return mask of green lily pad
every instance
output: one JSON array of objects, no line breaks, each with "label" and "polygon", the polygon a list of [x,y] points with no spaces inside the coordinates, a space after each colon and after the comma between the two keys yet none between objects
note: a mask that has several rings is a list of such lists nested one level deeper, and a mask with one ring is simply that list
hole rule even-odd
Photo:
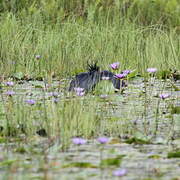
[{"label": "green lily pad", "polygon": [[153,155],[149,155],[148,158],[153,159],[160,159],[162,157],[159,155],[155,154]]},{"label": "green lily pad", "polygon": [[5,143],[7,141],[6,138],[2,137],[0,137],[0,143]]},{"label": "green lily pad", "polygon": [[125,141],[125,143],[130,144],[150,144],[152,143],[148,140],[141,139],[134,137],[130,138]]},{"label": "green lily pad", "polygon": [[180,106],[172,106],[171,109],[171,114],[180,114]]},{"label": "green lily pad", "polygon": [[109,166],[114,166],[119,167],[121,163],[122,159],[125,155],[119,155],[115,158],[109,158],[101,160],[100,165],[101,166],[105,167],[104,166],[106,167]]},{"label": "green lily pad", "polygon": [[44,82],[34,81],[31,82],[32,86],[34,86],[36,88],[44,88]]},{"label": "green lily pad", "polygon": [[180,158],[180,151],[176,151],[172,152],[169,152],[167,157],[170,158]]},{"label": "green lily pad", "polygon": [[1,162],[0,163],[0,167],[6,166],[10,166],[15,162],[18,160],[6,160]]},{"label": "green lily pad", "polygon": [[12,77],[18,79],[19,80],[23,79],[24,75],[22,72],[17,72],[13,74]]},{"label": "green lily pad", "polygon": [[159,79],[166,79],[170,77],[171,73],[171,71],[169,70],[161,70],[163,71],[159,71],[157,75]]},{"label": "green lily pad", "polygon": [[137,70],[133,70],[130,74],[127,75],[128,79],[136,77],[138,73]]},{"label": "green lily pad", "polygon": [[22,154],[26,153],[26,149],[23,147],[19,147],[14,151]]},{"label": "green lily pad", "polygon": [[171,84],[175,92],[176,91],[180,91],[180,88],[173,84]]},{"label": "green lily pad", "polygon": [[70,168],[74,167],[83,168],[98,168],[98,167],[88,162],[73,162],[71,163],[70,163],[66,165],[63,166],[63,168]]}]

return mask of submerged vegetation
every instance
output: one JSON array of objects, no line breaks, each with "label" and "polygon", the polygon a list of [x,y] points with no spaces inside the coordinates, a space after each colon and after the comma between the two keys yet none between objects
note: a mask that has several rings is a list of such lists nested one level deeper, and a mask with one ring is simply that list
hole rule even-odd
[{"label": "submerged vegetation", "polygon": [[[0,120],[0,163],[1,179],[11,179],[14,174],[17,179],[72,179],[72,172],[74,179],[109,179],[121,177],[128,179],[178,179],[180,175],[179,169],[180,133],[180,106],[179,102],[180,94],[180,13],[180,4],[178,0],[155,0],[149,1],[133,0],[33,0],[12,0],[8,1],[0,1]],[[93,65],[95,61],[99,67],[97,71],[101,73],[100,80],[94,89],[86,94],[83,87],[75,87],[72,92],[67,91],[73,76],[86,71],[87,64]],[[118,81],[118,91],[113,87],[116,87],[114,81]]]}]

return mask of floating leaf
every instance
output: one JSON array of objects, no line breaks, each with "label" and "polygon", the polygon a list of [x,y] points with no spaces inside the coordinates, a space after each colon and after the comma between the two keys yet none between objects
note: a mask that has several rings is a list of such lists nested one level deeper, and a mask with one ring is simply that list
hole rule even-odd
[{"label": "floating leaf", "polygon": [[172,83],[173,84],[171,84],[174,89],[174,91],[180,91],[180,88],[176,86],[176,85]]},{"label": "floating leaf", "polygon": [[167,157],[170,158],[180,158],[180,151],[176,151],[172,152],[169,152]]},{"label": "floating leaf", "polygon": [[6,160],[1,162],[0,163],[0,167],[5,166],[10,166],[15,162],[18,160]]},{"label": "floating leaf", "polygon": [[63,168],[70,168],[74,167],[83,168],[98,168],[98,167],[88,162],[73,162],[69,164],[63,166]]},{"label": "floating leaf", "polygon": [[132,78],[136,77],[138,73],[137,70],[133,70],[130,74],[127,75],[128,78]]},{"label": "floating leaf", "polygon": [[172,106],[171,109],[171,114],[180,114],[180,106]]},{"label": "floating leaf", "polygon": [[155,159],[160,159],[162,157],[159,155],[155,154],[153,155],[149,155],[148,158]]},{"label": "floating leaf", "polygon": [[170,77],[171,75],[171,71],[169,70],[161,70],[163,71],[159,71],[157,75],[160,79],[166,79]]},{"label": "floating leaf", "polygon": [[120,139],[118,138],[114,138],[110,140],[109,144],[119,144],[120,143]]},{"label": "floating leaf", "polygon": [[13,74],[12,77],[18,79],[19,80],[23,79],[24,75],[22,72],[17,72]]},{"label": "floating leaf", "polygon": [[141,139],[134,137],[128,139],[124,142],[128,144],[134,144],[132,143],[137,144],[148,144],[152,143],[148,140]]},{"label": "floating leaf", "polygon": [[23,147],[18,147],[15,151],[15,152],[23,154],[26,153],[26,149]]},{"label": "floating leaf", "polygon": [[111,166],[115,166],[119,167],[121,163],[122,158],[126,155],[119,155],[115,158],[109,158],[101,160],[100,165],[101,166],[106,166],[104,167]]},{"label": "floating leaf", "polygon": [[31,81],[31,84],[36,88],[44,88],[44,82],[35,81]]},{"label": "floating leaf", "polygon": [[6,138],[2,137],[0,137],[0,143],[5,143],[7,141]]}]

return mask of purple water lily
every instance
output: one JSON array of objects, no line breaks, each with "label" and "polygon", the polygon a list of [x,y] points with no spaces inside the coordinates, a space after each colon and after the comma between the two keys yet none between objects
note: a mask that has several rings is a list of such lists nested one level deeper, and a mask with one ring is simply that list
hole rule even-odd
[{"label": "purple water lily", "polygon": [[124,70],[123,69],[122,74],[127,74],[127,75],[131,73],[133,71],[129,70]]},{"label": "purple water lily", "polygon": [[151,73],[155,73],[157,70],[157,68],[149,68],[148,67],[147,72]]},{"label": "purple water lily", "polygon": [[81,96],[85,95],[85,93],[84,88],[76,87],[78,88],[74,88],[74,92],[75,91],[77,96]]},{"label": "purple water lily", "polygon": [[114,70],[117,70],[119,67],[120,63],[119,62],[115,62],[111,64],[110,63],[110,67]]},{"label": "purple water lily", "polygon": [[106,144],[107,143],[109,139],[106,137],[99,137],[97,140],[98,142],[102,144]]},{"label": "purple water lily", "polygon": [[78,137],[76,137],[72,139],[73,144],[80,145],[82,145],[86,143],[87,141],[85,139]]},{"label": "purple water lily", "polygon": [[128,74],[121,73],[120,74],[116,74],[115,77],[119,79],[122,79],[126,77],[127,75]]},{"label": "purple water lily", "polygon": [[117,169],[119,170],[115,170],[113,173],[114,176],[118,176],[119,177],[123,176],[127,174],[127,170],[125,169]]},{"label": "purple water lily", "polygon": [[160,94],[159,97],[164,100],[165,99],[171,96],[168,94],[162,93],[164,94]]},{"label": "purple water lily", "polygon": [[35,57],[38,61],[41,57],[41,55],[35,55]]},{"label": "purple water lily", "polygon": [[14,86],[14,82],[10,81],[8,81],[4,83],[8,86]]},{"label": "purple water lily", "polygon": [[34,105],[36,102],[36,101],[32,99],[29,99],[25,101],[26,103],[30,105]]},{"label": "purple water lily", "polygon": [[8,91],[7,90],[6,95],[11,96],[15,95],[15,92],[13,91]]},{"label": "purple water lily", "polygon": [[59,101],[58,97],[57,99],[56,97],[54,100],[54,103],[58,103]]}]

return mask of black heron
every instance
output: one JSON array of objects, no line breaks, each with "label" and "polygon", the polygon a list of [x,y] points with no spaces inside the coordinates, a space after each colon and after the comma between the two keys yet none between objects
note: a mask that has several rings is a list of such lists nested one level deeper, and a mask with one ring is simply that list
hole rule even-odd
[{"label": "black heron", "polygon": [[69,91],[73,91],[77,88],[81,88],[86,92],[93,91],[96,85],[102,80],[107,80],[111,81],[113,85],[116,90],[120,90],[120,88],[125,86],[125,82],[124,81],[117,78],[115,74],[107,70],[100,71],[99,65],[98,67],[96,63],[95,64],[89,65],[88,66],[88,72],[83,72],[75,76],[75,78],[70,82]]}]

